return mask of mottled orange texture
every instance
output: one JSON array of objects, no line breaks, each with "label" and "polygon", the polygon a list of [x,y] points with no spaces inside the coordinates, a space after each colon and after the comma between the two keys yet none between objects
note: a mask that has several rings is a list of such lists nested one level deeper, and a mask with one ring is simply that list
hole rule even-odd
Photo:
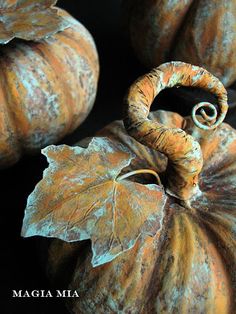
[{"label": "mottled orange texture", "polygon": [[141,235],[155,235],[160,227],[163,213],[162,208],[166,200],[163,188],[157,185],[144,185],[119,178],[120,171],[130,163],[132,155],[120,146],[107,139],[97,138],[92,140],[87,149],[79,148],[72,148],[65,145],[61,146],[50,146],[43,150],[51,166],[44,174],[44,179],[40,182],[32,195],[28,200],[22,231],[23,236],[39,235],[57,237],[67,241],[74,241],[91,239],[94,253],[92,264],[96,266],[112,260],[123,252],[133,247],[137,238]]},{"label": "mottled orange texture", "polygon": [[[153,237],[140,238],[136,243],[133,248],[121,254],[110,262],[94,268],[91,264],[92,254],[91,245],[89,241],[69,243],[59,240],[53,240],[49,248],[47,268],[51,279],[56,286],[62,284],[65,289],[76,289],[81,297],[72,300],[66,299],[70,313],[102,313],[124,313],[145,314],[154,313],[158,314],[191,313],[210,313],[233,314],[236,310],[236,231],[235,227],[236,217],[236,195],[235,191],[236,177],[236,131],[224,122],[214,130],[201,130],[193,124],[191,117],[184,118],[176,113],[161,111],[151,112],[149,118],[170,128],[182,128],[200,144],[203,157],[203,167],[199,177],[199,192],[194,195],[190,201],[192,210],[179,204],[176,199],[167,194],[168,199],[163,209],[164,213],[161,230]],[[123,144],[135,156],[130,165],[123,170],[126,173],[135,169],[150,168],[166,177],[167,159],[162,153],[141,144],[126,133],[122,121],[115,121],[99,132],[98,136],[106,136],[115,143]],[[150,183],[150,178],[132,178],[142,183]]]},{"label": "mottled orange texture", "polygon": [[[84,313],[88,314],[101,313],[163,314],[188,313],[231,314],[236,313],[236,169],[236,131],[225,123],[221,123],[227,110],[227,97],[223,84],[204,69],[180,62],[175,62],[163,65],[137,80],[130,88],[125,99],[125,127],[122,121],[115,121],[102,130],[92,139],[86,139],[73,148],[62,146],[50,146],[45,151],[49,164],[44,176],[28,199],[22,231],[23,236],[41,235],[47,237],[57,237],[51,243],[46,253],[48,257],[47,267],[50,277],[56,286],[61,285],[66,289],[76,289],[80,297],[66,300],[70,312],[75,314]],[[161,110],[149,113],[151,103],[160,90],[178,84],[189,86],[195,84],[212,92],[218,97],[219,113],[211,122],[204,113],[193,121],[191,117],[184,118],[176,113]],[[142,169],[149,169],[159,175],[162,184],[158,185],[155,176],[141,175]],[[111,177],[117,193],[108,193]],[[192,184],[195,176],[197,187],[193,192]],[[93,187],[93,196],[89,184]],[[169,135],[162,137],[162,132]],[[129,177],[136,171],[136,176]],[[131,135],[126,132],[126,127]]]},{"label": "mottled orange texture", "polygon": [[58,14],[57,9],[52,5],[55,5],[57,1],[55,0],[43,0],[37,1],[33,0],[5,0],[0,2],[0,14],[1,18],[0,25],[0,44],[5,44],[14,38],[20,38],[26,40],[40,40],[65,29],[65,28],[69,26],[69,22]]},{"label": "mottled orange texture", "polygon": [[169,159],[168,170],[169,174],[167,179],[168,183],[169,192],[175,196],[183,200],[189,200],[196,191],[198,187],[198,176],[202,168],[202,154],[199,143],[180,128],[169,128],[155,121],[148,119],[149,110],[154,99],[159,92],[165,88],[177,86],[193,86],[205,89],[211,92],[217,96],[220,108],[220,112],[215,123],[211,125],[205,125],[200,122],[194,117],[198,126],[206,129],[215,128],[222,122],[226,114],[228,108],[227,101],[227,94],[223,85],[218,79],[202,68],[181,62],[171,62],[162,65],[140,78],[131,86],[125,99],[125,106],[124,113],[125,117],[124,121],[127,131],[137,140],[143,144],[166,155]]},{"label": "mottled orange texture", "polygon": [[98,57],[94,42],[88,31],[77,21],[64,11],[58,9],[59,15],[70,24],[69,28],[37,43],[22,41],[13,42],[1,47],[0,70],[0,167],[9,166],[18,160],[23,153],[32,153],[49,144],[56,142],[66,135],[74,130],[84,121],[91,109],[95,100],[99,70]]},{"label": "mottled orange texture", "polygon": [[202,66],[219,78],[227,87],[236,80],[236,0],[180,0],[176,1],[162,0],[124,0],[123,4],[125,31],[129,37],[134,50],[140,61],[150,68],[160,65],[161,63],[173,60],[178,60]]}]

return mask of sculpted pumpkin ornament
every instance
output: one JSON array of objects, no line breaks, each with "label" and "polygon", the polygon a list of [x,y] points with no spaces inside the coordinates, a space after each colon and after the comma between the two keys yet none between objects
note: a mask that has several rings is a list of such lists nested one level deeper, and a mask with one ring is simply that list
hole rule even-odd
[{"label": "sculpted pumpkin ornament", "polygon": [[172,1],[164,0],[160,1],[156,0],[125,0],[123,6],[125,25],[125,29],[131,42],[133,48],[140,61],[149,67],[157,66],[164,62],[172,60],[179,60],[202,66],[221,79],[224,85],[228,86],[236,80],[236,0],[230,0],[226,1],[218,0],[184,0]]},{"label": "sculpted pumpkin ornament", "polygon": [[7,0],[0,3],[0,49],[0,167],[8,166],[18,160],[23,153],[32,153],[47,145],[58,141],[64,136],[77,128],[87,116],[93,105],[96,93],[98,74],[98,57],[94,42],[90,34],[78,21],[71,17],[68,13],[52,6],[57,2],[55,0],[31,1]]},{"label": "sculpted pumpkin ornament", "polygon": [[[48,251],[48,267],[51,278],[62,283],[63,287],[78,291],[79,297],[67,300],[70,313],[235,313],[236,309],[236,262],[236,131],[222,121],[227,111],[227,94],[220,81],[204,69],[180,62],[170,62],[162,65],[137,80],[131,87],[126,98],[124,123],[117,121],[106,127],[95,137],[82,142],[77,147],[59,146],[49,146],[43,150],[50,164],[43,177],[29,197],[23,224],[22,235],[26,237],[37,235],[58,238],[52,241]],[[159,111],[149,114],[150,107],[156,95],[162,90],[176,85],[195,86],[211,91],[218,98],[219,114],[211,104],[201,103],[194,107],[192,117],[184,118],[176,113]],[[199,108],[202,117],[195,115]]]}]

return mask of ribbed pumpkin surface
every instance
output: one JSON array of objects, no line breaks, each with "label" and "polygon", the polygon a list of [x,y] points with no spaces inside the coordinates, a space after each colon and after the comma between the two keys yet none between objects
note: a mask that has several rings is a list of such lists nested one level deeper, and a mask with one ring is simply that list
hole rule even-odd
[{"label": "ribbed pumpkin surface", "polygon": [[[235,283],[236,249],[235,210],[236,206],[235,183],[235,169],[236,132],[230,126],[224,123],[215,130],[211,131],[206,131],[198,129],[189,118],[185,119],[175,113],[159,111],[149,115],[152,121],[157,121],[171,128],[175,127],[182,128],[199,142],[203,153],[204,165],[199,180],[200,193],[196,194],[191,201],[192,210],[177,203],[175,198],[169,196],[164,207],[164,217],[161,228],[154,237],[139,238],[134,247],[115,258],[112,262],[93,268],[91,264],[92,254],[89,242],[79,243],[68,243],[58,240],[54,240],[49,249],[48,265],[50,274],[53,281],[64,282],[64,288],[75,289],[81,297],[67,300],[71,313],[140,313],[144,314],[155,313],[187,313],[228,314],[235,313],[236,307],[235,301],[236,287]],[[99,133],[100,136],[106,136],[124,145],[137,156],[125,172],[141,167],[153,169],[159,173],[165,171],[167,159],[162,154],[142,145],[132,138],[128,136],[121,122],[114,122]]]},{"label": "ribbed pumpkin surface", "polygon": [[40,42],[14,41],[8,45],[1,47],[0,58],[0,167],[7,166],[17,161],[22,153],[31,153],[51,143],[56,142],[79,126],[87,116],[92,107],[95,99],[99,68],[96,47],[90,34],[81,24],[70,16],[63,10],[59,13],[72,23],[71,27],[59,33]]},{"label": "ribbed pumpkin surface", "polygon": [[164,62],[172,60],[183,61],[202,66],[219,78],[226,86],[232,84],[236,79],[236,4],[235,0],[183,0],[173,1],[165,0],[161,1],[157,0],[124,0],[124,9],[125,31],[127,32],[135,52],[139,59],[147,66],[151,68],[159,65]]}]

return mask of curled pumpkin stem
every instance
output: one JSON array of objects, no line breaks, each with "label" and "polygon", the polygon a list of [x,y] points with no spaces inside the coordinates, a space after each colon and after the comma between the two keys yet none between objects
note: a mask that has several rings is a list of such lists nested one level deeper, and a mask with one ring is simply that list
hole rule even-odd
[{"label": "curled pumpkin stem", "polygon": [[[200,128],[206,130],[213,129],[215,128],[221,123],[219,119],[217,121],[217,112],[216,108],[213,104],[206,102],[202,102],[196,105],[195,105],[192,111],[192,118],[195,124],[196,125]],[[207,124],[203,124],[202,122],[198,120],[196,113],[200,108],[200,113],[202,117]],[[210,109],[212,113],[211,115],[207,114],[204,108]]]},{"label": "curled pumpkin stem", "polygon": [[[227,100],[227,93],[222,83],[205,69],[182,62],[170,62],[162,65],[154,69],[149,73],[140,78],[133,84],[129,90],[125,100],[124,119],[124,123],[128,133],[141,143],[164,154],[168,157],[167,176],[167,191],[172,195],[182,200],[188,200],[195,194],[198,189],[198,177],[203,165],[203,161],[201,149],[199,143],[184,131],[178,128],[169,128],[156,121],[149,120],[148,116],[152,102],[158,93],[165,88],[170,88],[176,86],[186,86],[203,88],[217,96],[219,108],[219,114],[213,105],[205,102],[196,105],[193,109],[192,115],[194,123],[202,129],[212,129],[217,127],[223,120],[227,112],[228,107]],[[206,123],[206,125],[201,122],[197,119],[196,113],[198,109]],[[203,108],[207,108],[213,112],[210,116]]]},{"label": "curled pumpkin stem", "polygon": [[131,176],[139,174],[150,174],[154,176],[155,176],[155,177],[157,181],[158,185],[162,186],[162,184],[159,176],[154,170],[148,169],[139,169],[137,170],[136,170],[126,173],[122,175],[117,178],[117,181],[120,181],[126,179]]}]

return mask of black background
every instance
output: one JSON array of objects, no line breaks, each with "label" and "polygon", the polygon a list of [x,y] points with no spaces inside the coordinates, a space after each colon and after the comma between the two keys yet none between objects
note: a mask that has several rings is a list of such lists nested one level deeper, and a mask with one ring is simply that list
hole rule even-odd
[{"label": "black background", "polygon": [[[12,290],[30,290],[41,289],[45,290],[50,289],[50,285],[45,275],[40,255],[39,238],[32,238],[24,239],[20,237],[20,233],[27,197],[32,191],[36,183],[41,179],[43,169],[48,165],[43,157],[39,154],[35,156],[22,158],[15,166],[0,172],[1,214],[0,222],[1,238],[1,273],[0,278],[2,291],[0,298],[4,303],[0,308],[0,313],[7,314],[43,314],[54,313],[63,314],[67,313],[63,303],[63,299],[57,298],[24,298],[12,298]],[[146,71],[135,58],[124,37],[120,25],[121,0],[105,0],[101,1],[83,0],[58,0],[58,6],[64,8],[86,26],[95,39],[100,59],[100,76],[97,96],[94,108],[86,121],[75,132],[64,139],[61,143],[72,144],[84,137],[92,134],[96,131],[115,119],[121,118],[122,106],[122,99],[128,87],[135,79]],[[183,114],[188,114],[193,103],[199,96],[195,93],[190,97],[185,91],[182,95],[180,90],[178,96],[175,92],[163,91],[156,101],[160,107],[174,110]],[[233,114],[227,118],[232,123],[235,119]]]}]

